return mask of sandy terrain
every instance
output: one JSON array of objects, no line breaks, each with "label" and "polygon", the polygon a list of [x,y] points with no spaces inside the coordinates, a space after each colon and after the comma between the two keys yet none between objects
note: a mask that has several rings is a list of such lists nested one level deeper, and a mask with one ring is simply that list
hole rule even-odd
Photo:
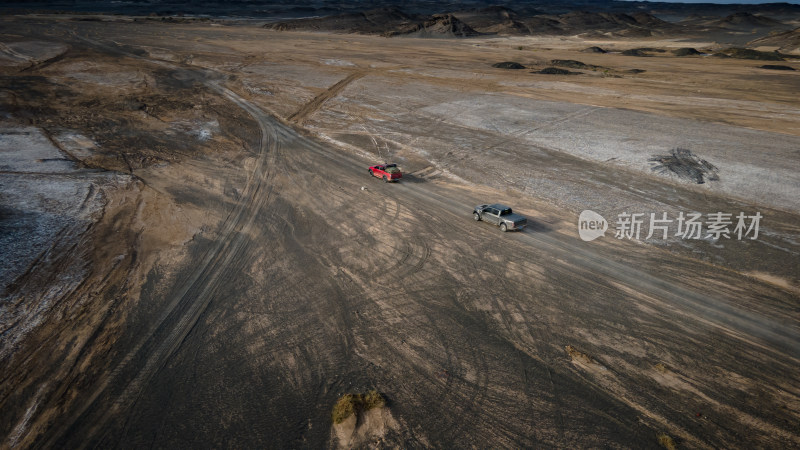
[{"label": "sandy terrain", "polygon": [[[333,447],[344,442],[400,447],[656,447],[664,434],[682,448],[800,447],[800,266],[800,153],[800,72],[763,70],[756,61],[662,54],[647,58],[581,52],[592,44],[616,51],[640,47],[679,48],[689,44],[675,40],[584,40],[574,37],[422,39],[273,31],[245,25],[75,21],[57,17],[2,17],[0,56],[0,293],[0,446],[9,448],[96,447]],[[681,239],[671,222],[667,238],[615,239],[613,226],[622,213],[761,213],[759,238]],[[329,413],[340,394],[378,389],[389,408],[334,430]],[[717,177],[702,183],[655,170],[652,159],[681,147],[714,166]],[[507,234],[470,218],[473,206],[504,201],[529,218],[529,229]],[[578,238],[578,214],[589,208],[610,221],[606,236],[587,243]],[[404,181],[389,185],[368,177],[366,167],[389,159],[404,168]],[[603,67],[576,75],[532,74],[557,58]],[[519,61],[523,71],[492,68],[501,61]],[[724,43],[691,42],[699,49]]]}]

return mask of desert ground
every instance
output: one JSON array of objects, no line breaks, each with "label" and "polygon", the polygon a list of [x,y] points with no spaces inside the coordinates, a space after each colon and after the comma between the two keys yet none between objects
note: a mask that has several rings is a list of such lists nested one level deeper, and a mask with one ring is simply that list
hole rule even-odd
[{"label": "desert ground", "polygon": [[[763,69],[761,61],[708,56],[725,42],[657,37],[592,39],[575,36],[483,36],[461,39],[427,39],[265,29],[258,24],[34,15],[0,17],[0,442],[1,448],[279,448],[356,446],[427,447],[796,448],[800,442],[800,71]],[[666,236],[614,237],[620,213],[668,215],[720,213],[740,214],[762,216],[757,236],[681,239],[673,221]],[[333,427],[330,410],[341,395],[375,389],[387,400],[385,410]],[[506,233],[471,218],[476,204],[506,203],[529,219],[525,231]],[[711,166],[703,183],[657,167],[680,147]],[[606,235],[588,243],[578,236],[578,217],[582,210],[594,210],[610,223]],[[367,174],[367,166],[395,161],[405,173],[401,183],[383,183]],[[589,67],[567,75],[540,74],[556,60],[577,60]],[[668,50],[648,57],[622,56],[622,50],[645,47]],[[687,47],[702,49],[701,55],[677,57],[670,50]],[[800,70],[800,53],[780,63]],[[493,68],[499,62],[517,62],[526,69]],[[594,45],[609,53],[586,53]]]}]

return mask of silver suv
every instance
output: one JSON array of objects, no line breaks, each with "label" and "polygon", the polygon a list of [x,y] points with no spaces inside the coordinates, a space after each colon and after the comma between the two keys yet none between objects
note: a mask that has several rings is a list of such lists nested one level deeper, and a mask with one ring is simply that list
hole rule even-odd
[{"label": "silver suv", "polygon": [[480,205],[474,208],[473,216],[476,221],[484,221],[499,226],[500,230],[504,232],[510,230],[522,230],[527,224],[527,219],[519,214],[514,213],[510,207],[500,204],[492,204],[490,205]]}]

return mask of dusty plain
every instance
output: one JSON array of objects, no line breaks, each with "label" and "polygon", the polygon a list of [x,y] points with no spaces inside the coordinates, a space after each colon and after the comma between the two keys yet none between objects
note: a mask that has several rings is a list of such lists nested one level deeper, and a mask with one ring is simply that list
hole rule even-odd
[{"label": "dusty plain", "polygon": [[[633,47],[718,49],[723,43],[672,39],[587,40],[576,37],[493,37],[426,39],[279,31],[226,22],[176,23],[108,17],[95,20],[56,16],[0,16],[0,293],[0,446],[6,448],[143,447],[196,448],[335,447],[345,441],[331,425],[331,408],[341,394],[376,389],[388,399],[386,411],[368,416],[370,426],[352,446],[457,447],[658,447],[666,436],[680,448],[795,448],[800,441],[800,72],[762,70],[758,61],[664,54],[638,58],[615,53]],[[761,213],[759,238],[680,239],[672,223],[668,238],[616,239],[613,224],[620,213]],[[651,158],[683,147],[714,165],[720,178],[700,184],[653,170]],[[527,230],[509,234],[472,220],[472,207],[486,202],[505,202],[530,219]],[[578,238],[578,214],[589,208],[610,221],[607,235],[589,243]],[[402,182],[388,185],[367,176],[368,165],[396,161],[406,173]],[[600,66],[574,75],[534,74],[556,58]],[[491,65],[515,60],[528,68],[508,71]],[[604,55],[581,52],[594,44],[613,51]],[[799,56],[784,63],[800,70]]]}]

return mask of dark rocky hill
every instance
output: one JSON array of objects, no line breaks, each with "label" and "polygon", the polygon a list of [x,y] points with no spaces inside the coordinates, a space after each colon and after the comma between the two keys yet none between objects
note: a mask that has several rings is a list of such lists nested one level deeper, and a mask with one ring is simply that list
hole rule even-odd
[{"label": "dark rocky hill", "polygon": [[795,28],[795,29],[783,32],[779,32],[750,42],[747,46],[774,46],[784,52],[789,52],[800,49],[800,28]]}]

